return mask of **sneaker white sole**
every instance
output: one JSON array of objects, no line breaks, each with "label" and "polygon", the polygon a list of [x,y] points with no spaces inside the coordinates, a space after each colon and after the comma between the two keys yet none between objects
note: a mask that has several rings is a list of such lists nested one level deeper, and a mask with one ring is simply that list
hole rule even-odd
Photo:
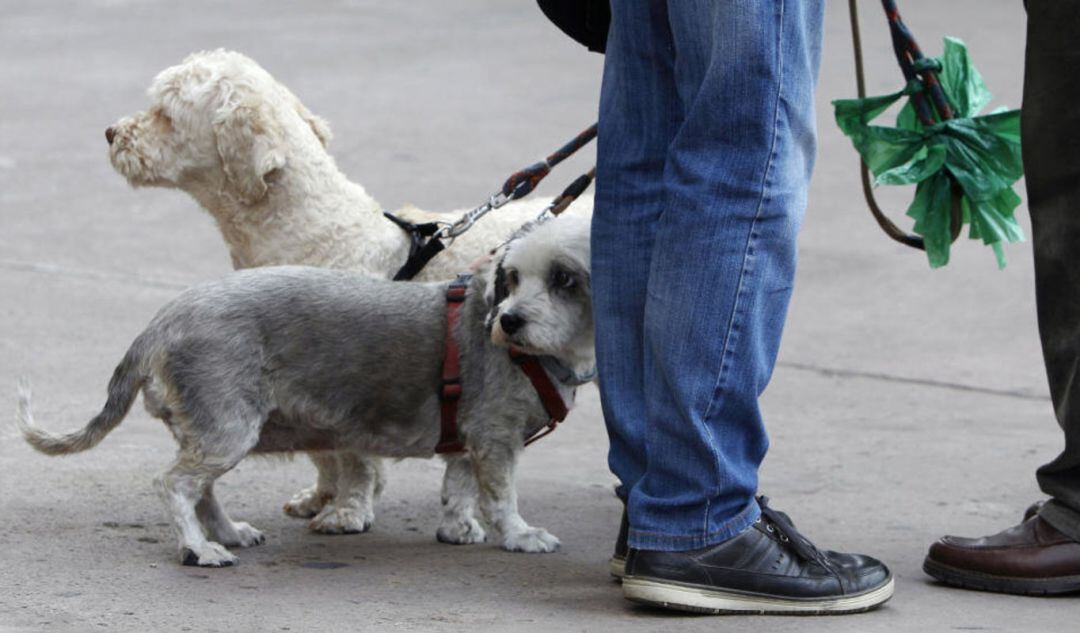
[{"label": "sneaker white sole", "polygon": [[609,561],[609,573],[614,579],[621,580],[625,575],[625,567],[626,559],[623,557],[619,557],[613,556]]},{"label": "sneaker white sole", "polygon": [[623,588],[625,597],[632,601],[659,607],[708,614],[769,614],[814,615],[856,613],[870,610],[886,602],[894,593],[894,581],[892,577],[882,586],[862,594],[824,599],[790,599],[781,597],[738,593],[690,585],[684,585],[634,577],[623,577]]}]

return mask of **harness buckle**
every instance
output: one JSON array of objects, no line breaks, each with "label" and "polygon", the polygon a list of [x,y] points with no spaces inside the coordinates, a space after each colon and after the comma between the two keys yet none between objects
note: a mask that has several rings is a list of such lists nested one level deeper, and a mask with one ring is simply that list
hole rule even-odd
[{"label": "harness buckle", "polygon": [[446,401],[448,400],[455,401],[460,399],[462,394],[462,387],[460,378],[454,378],[452,379],[444,379],[441,384],[440,399]]},{"label": "harness buckle", "polygon": [[446,301],[455,303],[462,302],[466,299],[467,287],[466,282],[461,284],[459,279],[453,283],[447,288],[446,295]]}]

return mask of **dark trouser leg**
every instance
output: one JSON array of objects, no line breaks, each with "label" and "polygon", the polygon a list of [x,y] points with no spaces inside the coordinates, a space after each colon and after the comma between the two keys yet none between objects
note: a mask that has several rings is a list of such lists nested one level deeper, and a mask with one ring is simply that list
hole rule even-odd
[{"label": "dark trouser leg", "polygon": [[1054,409],[1066,439],[1064,453],[1037,471],[1041,489],[1053,498],[1039,514],[1060,531],[1080,541],[1080,359],[1080,71],[1080,2],[1049,0],[1031,0],[1029,7],[1022,124],[1023,154],[1033,234],[1039,330]]}]

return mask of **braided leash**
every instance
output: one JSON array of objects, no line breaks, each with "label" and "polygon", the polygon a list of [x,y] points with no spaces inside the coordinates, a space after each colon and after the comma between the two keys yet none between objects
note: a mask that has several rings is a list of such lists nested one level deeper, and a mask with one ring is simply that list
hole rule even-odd
[{"label": "braided leash", "polygon": [[511,175],[504,184],[501,191],[502,195],[506,196],[511,200],[520,198],[531,192],[548,173],[551,169],[583,147],[596,137],[598,125],[594,123],[576,137],[558,149],[543,160],[527,167]]},{"label": "braided leash", "polygon": [[[936,61],[925,57],[907,26],[902,22],[895,0],[881,0],[889,26],[893,49],[902,73],[909,86],[920,87],[910,95],[912,107],[923,126],[930,127],[941,121],[955,118],[955,111],[947,99],[937,76],[940,66]],[[907,233],[892,222],[879,206],[874,195],[869,170],[865,162],[860,161],[860,172],[864,195],[871,212],[878,224],[889,237],[902,244],[916,249],[925,250],[923,239],[919,236]],[[856,0],[849,0],[849,10],[851,22],[858,98],[864,99],[866,95],[861,39]],[[954,242],[959,235],[962,225],[961,191],[954,180],[952,184],[951,235]]]},{"label": "braided leash", "polygon": [[[512,174],[505,182],[501,189],[492,195],[487,202],[466,213],[446,231],[445,237],[454,238],[471,228],[473,224],[487,213],[502,206],[511,201],[519,199],[531,193],[540,182],[550,173],[551,169],[579,150],[597,136],[597,125],[595,123],[541,161],[528,166]],[[563,195],[567,194],[573,186],[572,184]]]},{"label": "braided leash", "polygon": [[[519,199],[529,194],[550,173],[551,169],[575,153],[595,138],[597,134],[597,124],[594,123],[543,160],[511,174],[500,189],[490,196],[487,201],[462,215],[457,221],[451,224],[434,222],[414,224],[385,211],[383,215],[409,233],[411,241],[410,250],[406,263],[395,273],[394,280],[409,280],[419,273],[428,262],[452,243],[454,239],[466,232],[483,216],[513,200]],[[558,215],[588,188],[595,176],[595,167],[574,181],[541,212],[537,220],[549,215]]]},{"label": "braided leash", "polygon": [[[901,19],[894,0],[882,0],[889,26],[895,54],[905,79],[909,82],[920,79],[925,87],[923,92],[916,92],[911,95],[913,106],[922,124],[928,127],[934,125],[937,121],[930,105],[935,109],[940,120],[954,119],[954,110],[948,102],[936,74],[940,69],[939,65],[925,58],[910,31]],[[926,96],[929,95],[931,103],[927,103]]]}]

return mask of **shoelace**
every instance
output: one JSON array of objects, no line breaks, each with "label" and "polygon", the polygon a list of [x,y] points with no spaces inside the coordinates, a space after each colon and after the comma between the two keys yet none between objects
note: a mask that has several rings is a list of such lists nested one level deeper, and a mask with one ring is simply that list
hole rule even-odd
[{"label": "shoelace", "polygon": [[768,532],[775,532],[781,543],[787,545],[804,560],[817,562],[830,571],[834,571],[829,561],[809,540],[798,532],[789,516],[785,513],[772,508],[768,504],[768,498],[760,495],[757,500]]}]

